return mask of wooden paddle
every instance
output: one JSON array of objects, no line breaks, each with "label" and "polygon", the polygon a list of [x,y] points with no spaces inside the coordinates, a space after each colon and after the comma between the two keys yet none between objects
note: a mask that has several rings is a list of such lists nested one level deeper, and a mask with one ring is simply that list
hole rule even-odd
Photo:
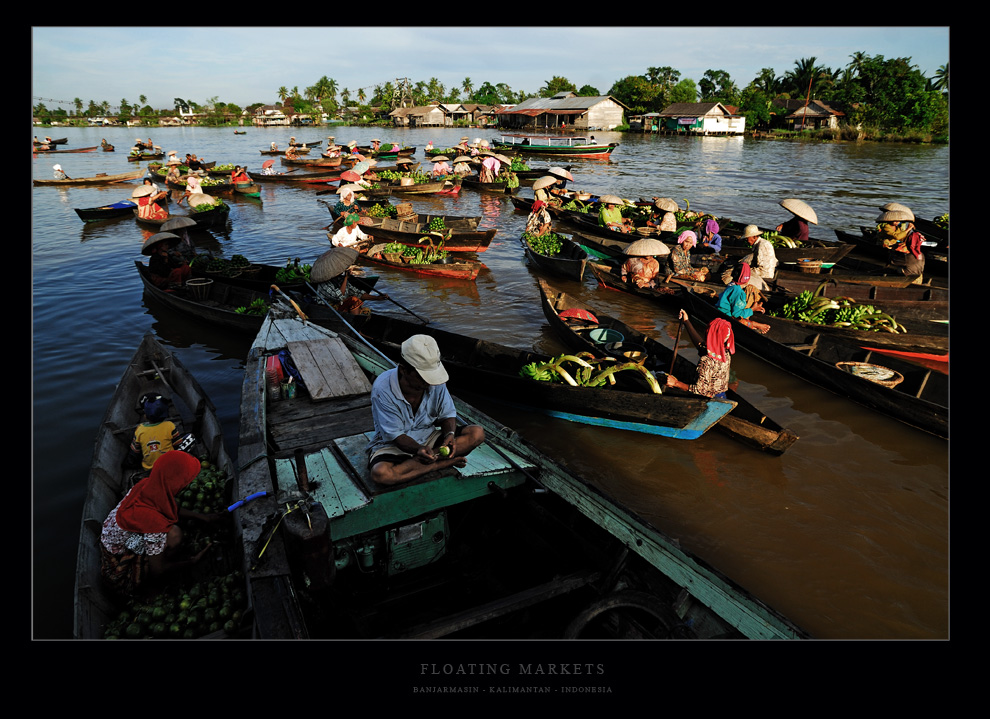
[{"label": "wooden paddle", "polygon": [[675,338],[675,342],[673,348],[670,371],[667,373],[673,375],[673,371],[679,344],[679,339],[681,335],[681,331],[683,326],[683,320],[679,320],[678,327]]}]

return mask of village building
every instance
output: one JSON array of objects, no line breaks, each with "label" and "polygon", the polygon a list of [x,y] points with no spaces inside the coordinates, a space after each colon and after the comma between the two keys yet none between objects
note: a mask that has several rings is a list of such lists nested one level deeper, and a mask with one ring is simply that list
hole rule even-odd
[{"label": "village building", "polygon": [[845,114],[832,108],[820,100],[792,99],[778,99],[773,101],[773,110],[788,128],[793,130],[827,128],[836,129],[839,124],[840,118],[844,118]]},{"label": "village building", "polygon": [[736,108],[730,108],[719,102],[709,102],[705,103],[674,103],[660,112],[642,116],[649,125],[644,124],[644,130],[664,134],[715,135],[741,135],[745,133],[746,117],[735,114]]},{"label": "village building", "polygon": [[551,129],[600,130],[611,130],[623,124],[625,112],[629,109],[611,96],[579,96],[571,92],[561,92],[549,98],[530,98],[510,107],[501,108],[495,112],[499,126],[505,129],[518,129],[528,131],[542,131]]}]

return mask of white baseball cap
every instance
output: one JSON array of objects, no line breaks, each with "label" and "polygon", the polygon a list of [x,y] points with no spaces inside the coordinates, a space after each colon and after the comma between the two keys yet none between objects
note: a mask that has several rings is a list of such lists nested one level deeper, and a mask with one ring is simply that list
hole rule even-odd
[{"label": "white baseball cap", "polygon": [[413,367],[426,382],[432,385],[445,384],[448,380],[448,375],[441,362],[439,348],[434,338],[427,335],[413,335],[401,344],[401,356],[409,365]]}]

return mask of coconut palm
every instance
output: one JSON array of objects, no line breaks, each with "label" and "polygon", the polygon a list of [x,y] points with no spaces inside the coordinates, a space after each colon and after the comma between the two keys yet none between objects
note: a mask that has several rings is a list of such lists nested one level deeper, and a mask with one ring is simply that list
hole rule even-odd
[{"label": "coconut palm", "polygon": [[466,77],[461,83],[461,87],[464,93],[465,101],[470,101],[472,98],[473,88],[473,84],[470,78]]},{"label": "coconut palm", "polygon": [[280,101],[284,103],[287,98],[288,98],[290,94],[288,90],[285,86],[281,86],[277,92],[277,96]]},{"label": "coconut palm", "polygon": [[947,63],[939,67],[932,82],[932,89],[938,91],[949,92],[949,67]]}]

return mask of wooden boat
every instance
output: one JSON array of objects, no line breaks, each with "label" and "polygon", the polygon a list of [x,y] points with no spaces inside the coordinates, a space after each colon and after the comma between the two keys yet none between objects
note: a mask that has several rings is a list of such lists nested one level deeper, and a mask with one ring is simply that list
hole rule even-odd
[{"label": "wooden boat", "polygon": [[93,146],[91,147],[73,149],[46,149],[33,148],[33,154],[57,154],[80,153],[84,153],[93,152],[100,148],[97,146]]},{"label": "wooden boat", "polygon": [[[875,352],[864,347],[875,346],[870,337],[859,343],[835,340],[815,326],[808,327],[761,315],[759,320],[771,326],[766,336],[730,318],[737,346],[795,376],[909,425],[943,438],[948,438],[948,376],[889,354],[874,357]],[[691,316],[707,323],[719,315],[711,299],[688,288],[684,293]],[[854,374],[851,370],[879,366],[894,373],[889,380],[875,381]]]},{"label": "wooden boat", "polygon": [[157,160],[164,159],[165,155],[164,151],[157,153],[150,153],[128,154],[126,159],[130,162],[144,161],[149,160]]},{"label": "wooden boat", "polygon": [[[441,214],[417,213],[412,211],[412,206],[408,203],[400,203],[402,207],[397,207],[397,215],[393,219],[427,226],[433,220],[439,218],[443,220],[445,228],[460,230],[477,230],[482,216],[464,216]],[[356,199],[357,203],[365,213],[377,205],[390,204],[388,200],[372,199]],[[339,215],[334,208],[336,201],[321,200],[327,207],[332,217],[336,219]],[[318,194],[325,192],[321,190]]]},{"label": "wooden boat", "polygon": [[[199,228],[207,228],[221,226],[227,222],[229,215],[230,207],[224,203],[221,203],[212,209],[199,211],[189,211],[183,216],[187,216],[194,220]],[[154,219],[142,218],[138,216],[138,212],[135,208],[133,214],[138,224],[154,229],[159,228],[167,221],[176,215],[170,213],[169,216],[162,219]]]},{"label": "wooden boat", "polygon": [[[459,395],[484,397],[514,406],[579,423],[621,429],[677,439],[690,440],[700,437],[735,407],[735,402],[702,397],[674,390],[653,393],[639,369],[627,369],[615,374],[618,383],[613,387],[607,383],[601,387],[573,386],[566,383],[539,381],[522,377],[519,370],[532,362],[545,363],[554,359],[548,355],[522,350],[395,318],[369,315],[351,320],[355,328],[391,359],[398,361],[401,343],[411,335],[428,334],[437,340],[453,391]],[[626,359],[609,358],[597,371],[631,362]],[[568,363],[567,370],[576,370],[578,365]],[[636,375],[627,381],[624,375]]]},{"label": "wooden boat", "polygon": [[283,173],[267,174],[248,171],[248,175],[253,181],[263,183],[272,183],[281,182],[293,184],[324,184],[339,180],[340,170],[306,171],[299,169],[294,169]]},{"label": "wooden boat", "polygon": [[235,130],[234,132],[233,130],[233,134],[238,135],[242,135],[246,134],[246,131],[239,131]]},{"label": "wooden boat", "polygon": [[[467,463],[400,485],[382,488],[371,481],[364,450],[374,429],[370,407],[371,382],[394,364],[352,332],[332,332],[297,319],[269,316],[247,355],[243,382],[236,494],[272,493],[237,511],[238,531],[253,608],[254,639],[486,638],[504,639],[586,637],[808,638],[800,629],[589,483],[549,459],[508,428],[455,397],[459,422],[482,426],[487,441],[465,458]],[[277,399],[267,391],[267,369],[281,352],[288,352],[306,387],[287,399]]]},{"label": "wooden boat", "polygon": [[[363,231],[374,237],[376,242],[397,242],[404,245],[427,248],[430,242],[423,242],[423,238],[430,236],[429,224],[389,218],[379,218],[364,216],[359,223]],[[475,230],[447,228],[449,235],[443,242],[443,248],[448,251],[481,253],[487,250],[497,232],[497,228]],[[338,216],[331,226],[331,231],[335,232],[343,226],[343,218]]]},{"label": "wooden boat", "polygon": [[[147,294],[159,303],[199,321],[223,327],[233,331],[256,333],[262,325],[264,314],[238,312],[238,308],[247,308],[260,299],[267,304],[280,303],[288,305],[284,295],[270,291],[271,285],[260,291],[253,283],[237,283],[221,276],[215,277],[206,273],[205,278],[214,280],[208,289],[201,289],[187,282],[186,286],[172,289],[163,289],[152,282],[147,265],[139,261],[134,261]],[[337,318],[336,313],[324,305],[306,301],[303,296],[290,294],[297,306],[315,322],[328,322]],[[285,293],[291,293],[300,287],[277,285]],[[199,273],[194,273],[195,279],[200,280],[205,277]]]},{"label": "wooden boat", "polygon": [[[542,279],[538,279],[543,311],[551,327],[564,344],[575,351],[588,351],[600,356],[604,352],[617,351],[597,344],[589,335],[591,329],[600,328],[617,331],[623,338],[621,344],[642,348],[646,355],[645,367],[657,373],[672,373],[684,382],[697,376],[697,366],[681,354],[674,355],[673,351],[655,339],[581,302]],[[750,447],[775,455],[781,455],[798,440],[798,435],[773,420],[737,392],[731,389],[725,394],[737,406],[717,423],[716,429],[730,437]],[[569,309],[584,310],[598,321],[575,324],[561,318],[560,313]]]},{"label": "wooden boat", "polygon": [[513,195],[519,192],[519,185],[510,188],[507,181],[485,183],[487,182],[481,182],[478,175],[470,175],[461,178],[461,185],[466,188],[478,191],[500,194]]},{"label": "wooden boat", "polygon": [[583,247],[566,236],[556,233],[559,239],[561,249],[557,254],[549,255],[538,251],[531,246],[524,237],[520,238],[526,256],[532,264],[549,274],[581,282],[589,261],[594,259]]},{"label": "wooden boat", "polygon": [[493,150],[504,151],[508,150],[528,155],[551,156],[564,156],[574,158],[599,159],[608,159],[617,147],[619,143],[595,144],[590,143],[588,137],[566,135],[565,136],[504,135],[498,138],[490,140],[490,145]]},{"label": "wooden boat", "polygon": [[474,260],[450,257],[446,259],[430,263],[417,263],[391,259],[382,252],[387,243],[380,243],[361,251],[360,258],[374,264],[422,275],[459,280],[474,281],[482,269],[487,267],[482,263]]},{"label": "wooden boat", "polygon": [[[840,241],[850,244],[859,252],[886,263],[890,255],[890,251],[878,242],[875,230],[864,227],[860,235],[836,229],[835,234]],[[932,241],[923,242],[922,250],[925,260],[925,274],[934,274],[944,277],[948,276],[948,248],[939,249],[938,242]]]},{"label": "wooden boat", "polygon": [[260,197],[260,187],[253,182],[251,183],[234,183],[233,188],[234,194],[249,197],[256,198]]},{"label": "wooden boat", "polygon": [[281,163],[287,166],[310,167],[338,167],[344,164],[341,157],[328,158],[320,156],[312,158],[293,158],[281,157]]},{"label": "wooden boat", "polygon": [[[274,156],[285,155],[286,150],[260,150],[261,155]],[[311,150],[307,147],[301,146],[295,146],[295,152],[298,154],[308,154]]]},{"label": "wooden boat", "polygon": [[39,179],[32,180],[35,186],[59,186],[112,184],[132,181],[139,178],[144,174],[143,170],[130,171],[132,172],[109,174],[101,173],[91,177],[66,179],[61,180],[51,179],[47,180]]},{"label": "wooden boat", "polygon": [[50,147],[55,145],[66,144],[67,142],[67,138],[58,138],[60,139],[42,140],[33,140],[33,144],[35,147],[47,145]]},{"label": "wooden boat", "polygon": [[81,220],[85,222],[94,222],[120,218],[120,217],[133,216],[133,212],[137,209],[137,204],[131,200],[123,200],[118,202],[94,208],[74,208],[74,210]]},{"label": "wooden boat", "polygon": [[225,449],[221,424],[213,404],[196,380],[175,356],[149,333],[144,337],[116,386],[97,433],[83,509],[76,569],[73,636],[77,639],[103,639],[105,626],[116,617],[121,608],[106,590],[102,580],[100,540],[103,522],[129,488],[128,474],[123,467],[136,425],[143,420],[139,399],[145,393],[156,392],[169,400],[169,419],[194,436],[203,458],[208,459],[232,478],[235,473],[234,466]]}]

